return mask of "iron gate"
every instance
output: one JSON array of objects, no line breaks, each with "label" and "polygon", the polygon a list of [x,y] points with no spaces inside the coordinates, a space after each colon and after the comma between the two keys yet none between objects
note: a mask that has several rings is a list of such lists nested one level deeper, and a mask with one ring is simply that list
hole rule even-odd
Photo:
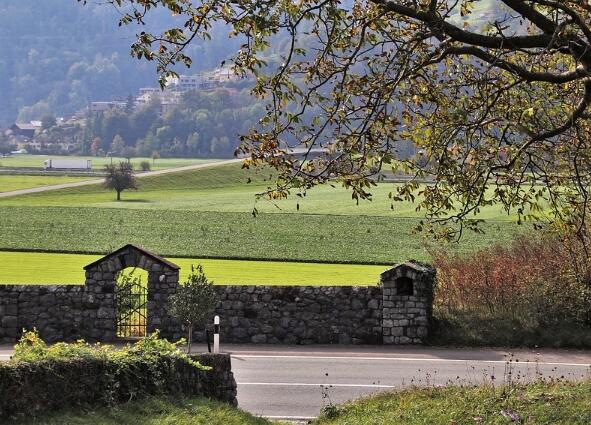
[{"label": "iron gate", "polygon": [[116,328],[118,338],[130,338],[145,337],[147,329],[147,289],[140,279],[125,279],[117,285],[116,296],[117,317]]}]

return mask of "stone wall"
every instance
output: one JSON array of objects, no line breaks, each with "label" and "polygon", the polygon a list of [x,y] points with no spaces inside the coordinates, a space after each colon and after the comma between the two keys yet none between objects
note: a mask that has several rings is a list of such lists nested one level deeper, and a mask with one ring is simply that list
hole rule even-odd
[{"label": "stone wall", "polygon": [[[218,286],[220,301],[215,311],[220,317],[221,330],[220,337],[221,342],[232,343],[309,344],[377,344],[381,343],[382,325],[382,304],[381,287],[308,286]],[[197,340],[203,341],[203,332],[198,332],[195,336]]]},{"label": "stone wall", "polygon": [[89,292],[87,287],[76,285],[69,286],[11,285],[1,285],[0,290],[0,342],[7,343],[13,343],[20,335],[23,329],[29,330],[35,327],[47,342],[74,340],[83,336],[89,340],[112,340],[111,330],[113,326],[109,320],[105,319],[113,308],[113,295],[100,292]]},{"label": "stone wall", "polygon": [[179,281],[179,267],[152,253],[133,245],[127,245],[92,263],[85,267],[85,285],[63,285],[59,286],[37,285],[0,285],[0,343],[13,343],[20,335],[23,329],[29,330],[36,328],[43,339],[48,342],[63,341],[71,341],[82,338],[88,341],[117,341],[116,323],[117,319],[116,294],[117,278],[119,271],[129,267],[136,267],[148,271],[147,330],[150,334],[157,329],[163,329],[162,336],[171,337],[170,330],[178,328],[178,324],[167,312],[168,297],[175,292]]},{"label": "stone wall", "polygon": [[[231,358],[229,354],[220,354],[203,353],[191,356],[202,365],[211,367],[213,369],[206,371],[198,371],[198,378],[200,389],[200,395],[213,399],[228,403],[234,406],[238,406],[237,397],[237,384],[232,369],[231,362]],[[192,378],[184,374],[185,378],[189,380]]]},{"label": "stone wall", "polygon": [[[409,262],[385,271],[381,276],[382,285],[374,287],[312,286],[216,286],[220,300],[214,314],[219,315],[221,320],[220,341],[227,343],[310,344],[418,344],[423,342],[429,330],[435,273],[433,268],[414,262]],[[139,267],[148,270],[147,327],[149,333],[159,328],[163,337],[177,339],[184,336],[180,324],[167,313],[168,299],[178,288],[178,267],[136,247],[127,246],[86,267],[86,284],[82,286],[0,286],[0,342],[13,343],[24,329],[37,328],[45,341],[69,341],[83,338],[89,341],[113,341],[117,339],[116,275],[118,271],[130,266]],[[195,341],[205,341],[204,332],[195,332]]]}]

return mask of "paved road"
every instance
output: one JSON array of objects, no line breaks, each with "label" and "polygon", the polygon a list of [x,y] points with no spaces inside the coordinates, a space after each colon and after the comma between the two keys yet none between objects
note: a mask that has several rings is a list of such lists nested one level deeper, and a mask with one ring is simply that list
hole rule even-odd
[{"label": "paved road", "polygon": [[273,347],[226,347],[232,354],[232,365],[238,385],[238,398],[240,407],[252,413],[270,417],[307,418],[317,416],[322,406],[328,402],[327,395],[334,404],[379,391],[390,391],[413,385],[426,385],[454,383],[474,384],[492,381],[501,382],[507,377],[507,360],[511,359],[512,379],[531,379],[537,376],[564,376],[570,379],[580,379],[590,376],[591,352],[577,351],[516,351],[512,357],[508,352],[499,350],[454,350],[421,348],[362,347],[315,347]]},{"label": "paved road", "polygon": [[[522,380],[543,376],[564,377],[575,380],[590,377],[591,351],[561,350],[544,350],[540,351],[516,350],[511,353],[503,350],[487,349],[440,349],[436,348],[333,346],[249,346],[227,345],[221,348],[232,355],[232,366],[238,385],[238,398],[240,407],[254,414],[270,417],[300,419],[315,417],[328,401],[323,395],[328,395],[334,404],[379,391],[390,391],[414,385],[428,385],[452,383],[474,384],[489,382],[502,383],[507,376],[507,361],[511,359],[512,378]],[[0,348],[0,359],[7,359],[11,353],[11,348]],[[195,350],[204,350],[199,345]]]},{"label": "paved road", "polygon": [[[43,186],[6,192],[0,192],[0,198],[43,192],[76,187],[99,184],[103,183],[104,179],[94,179],[90,180],[87,180],[63,184]],[[230,159],[232,160],[227,160],[208,163],[197,164],[179,167],[147,172],[136,174],[136,178],[141,178],[179,172],[207,168],[211,168],[239,162],[244,161],[241,159]]]}]

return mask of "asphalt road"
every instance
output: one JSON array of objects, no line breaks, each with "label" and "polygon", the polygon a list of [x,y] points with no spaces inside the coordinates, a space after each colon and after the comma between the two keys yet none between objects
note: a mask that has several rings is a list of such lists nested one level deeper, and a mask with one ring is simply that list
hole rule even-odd
[{"label": "asphalt road", "polygon": [[[102,184],[105,180],[101,178],[61,184],[43,186],[6,192],[0,192],[0,198],[29,194],[76,187],[91,185]],[[141,178],[179,172],[207,168],[211,168],[239,162],[243,161],[243,159],[230,159],[232,160],[227,160],[208,163],[195,164],[181,167],[171,168],[154,171],[139,173],[136,174],[136,178]]]},{"label": "asphalt road", "polygon": [[[514,380],[522,381],[542,377],[563,377],[574,380],[591,377],[591,351],[565,350],[543,350],[539,351],[517,350],[512,352],[492,349],[452,349],[378,346],[283,346],[225,345],[221,351],[231,352],[233,369],[238,386],[238,401],[241,408],[257,415],[275,418],[299,419],[304,420],[318,415],[321,408],[329,402],[339,403],[379,391],[392,391],[413,385],[476,384],[487,382],[501,383],[510,376]],[[9,347],[0,348],[0,360],[8,359],[12,351]],[[205,348],[196,345],[196,351]]]},{"label": "asphalt road", "polygon": [[591,352],[579,351],[517,351],[512,354],[501,350],[454,350],[423,348],[363,347],[269,347],[259,348],[252,347],[227,347],[228,352],[232,352],[232,366],[238,385],[238,399],[240,407],[256,415],[281,418],[304,419],[317,416],[321,408],[329,402],[339,403],[380,391],[392,391],[414,385],[477,384],[487,382],[501,383],[510,376],[514,380],[528,380],[537,377],[563,377],[575,380],[590,377]]}]

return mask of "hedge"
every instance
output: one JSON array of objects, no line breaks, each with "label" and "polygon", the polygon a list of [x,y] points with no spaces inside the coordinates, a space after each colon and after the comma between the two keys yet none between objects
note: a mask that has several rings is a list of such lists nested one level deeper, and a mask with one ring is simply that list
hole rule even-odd
[{"label": "hedge", "polygon": [[149,396],[162,395],[186,397],[203,396],[236,405],[236,383],[232,374],[230,356],[221,354],[216,355],[204,354],[191,357],[205,366],[210,366],[211,370],[200,370],[185,359],[167,355],[161,355],[144,358],[139,356],[116,359],[86,358],[52,359],[29,362],[21,361],[0,363],[0,419],[30,416],[41,416],[47,412],[70,408],[85,408],[114,405]]}]

